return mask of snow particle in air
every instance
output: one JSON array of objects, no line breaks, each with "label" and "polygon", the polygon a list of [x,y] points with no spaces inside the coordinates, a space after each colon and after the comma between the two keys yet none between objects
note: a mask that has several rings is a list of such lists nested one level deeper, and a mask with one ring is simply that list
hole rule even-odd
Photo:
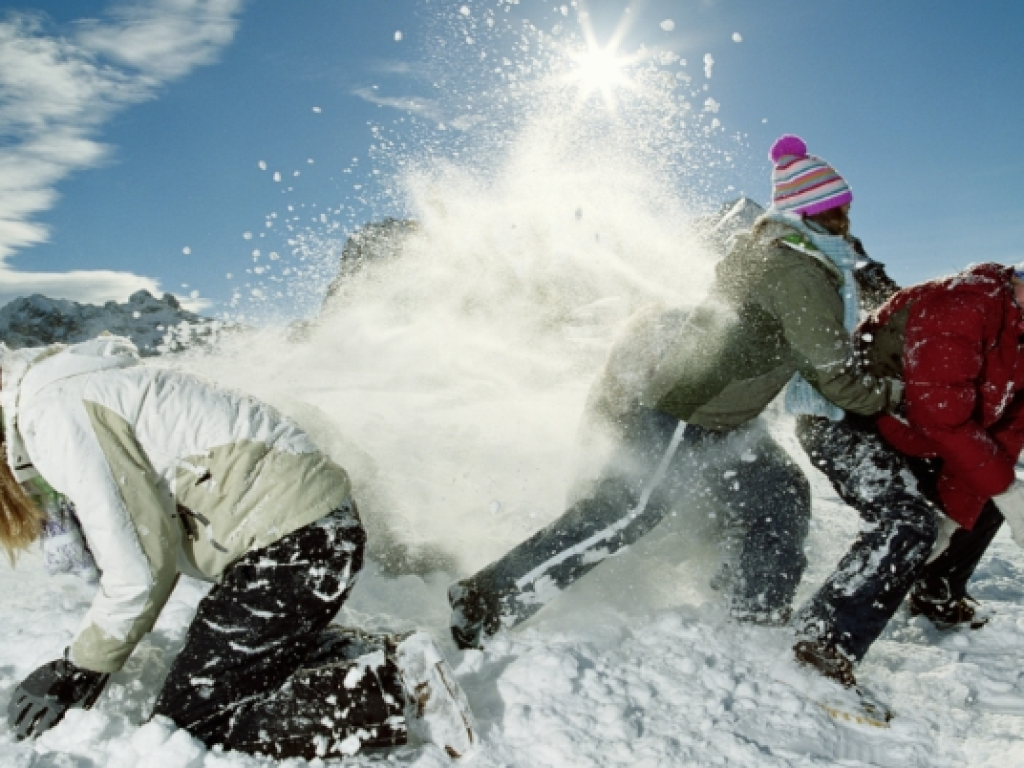
[{"label": "snow particle in air", "polygon": [[459,13],[463,16],[467,17],[469,16],[471,12],[469,8],[464,5],[460,7]]},{"label": "snow particle in air", "polygon": [[672,32],[675,28],[675,24],[674,20],[670,19],[664,19],[660,24],[660,28],[667,32]]},{"label": "snow particle in air", "polygon": [[319,106],[315,106],[311,108],[313,112],[318,114],[322,112],[322,110]]},{"label": "snow particle in air", "polygon": [[715,61],[712,55],[709,53],[704,55],[703,59],[704,63],[704,70],[706,78],[710,79],[712,75],[713,68]]},{"label": "snow particle in air", "polygon": [[190,293],[190,297],[194,300],[199,298],[199,294],[200,295],[198,290],[192,290]]},{"label": "snow particle in air", "polygon": [[188,246],[186,246],[182,248],[182,253],[185,255],[190,255],[191,253],[191,248]]},{"label": "snow particle in air", "polygon": [[248,240],[252,239],[252,233],[247,231],[243,233],[243,239]]},{"label": "snow particle in air", "polygon": [[273,181],[276,182],[280,182],[282,177],[281,176],[280,172],[274,172],[273,177]]},{"label": "snow particle in air", "polygon": [[402,41],[403,37],[403,33],[400,31],[395,31],[394,35],[394,39],[397,43],[398,42]]},{"label": "snow particle in air", "polygon": [[737,32],[732,33],[732,38],[733,42],[737,43],[741,43],[743,39],[741,34]]}]

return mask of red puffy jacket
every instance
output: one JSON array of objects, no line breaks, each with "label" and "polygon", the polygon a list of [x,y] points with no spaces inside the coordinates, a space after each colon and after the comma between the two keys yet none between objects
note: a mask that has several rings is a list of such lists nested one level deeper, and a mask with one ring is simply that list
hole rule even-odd
[{"label": "red puffy jacket", "polygon": [[[878,428],[887,441],[908,455],[942,458],[943,463],[937,491],[946,513],[963,527],[971,530],[987,500],[1005,491],[1014,479],[1014,467],[1024,443],[1024,352],[1019,343],[1024,324],[1011,284],[1013,268],[991,263],[974,266],[960,273],[899,291],[857,330],[864,339],[876,343],[867,354],[876,362],[901,355],[906,421],[888,415],[878,419]],[[901,352],[895,352],[901,340]]]}]

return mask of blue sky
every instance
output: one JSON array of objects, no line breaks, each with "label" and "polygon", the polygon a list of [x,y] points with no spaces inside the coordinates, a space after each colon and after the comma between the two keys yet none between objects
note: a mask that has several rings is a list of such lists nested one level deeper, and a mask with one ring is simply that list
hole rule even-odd
[{"label": "blue sky", "polygon": [[[769,194],[768,147],[781,132],[796,132],[845,176],[855,191],[854,230],[901,283],[920,281],[981,260],[1024,261],[1024,141],[1024,55],[1018,34],[1024,27],[1024,4],[1014,1],[901,0],[887,4],[847,0],[592,0],[584,6],[561,0],[139,0],[3,2],[0,39],[0,301],[31,291],[90,301],[124,298],[136,287],[167,290],[205,302],[208,312],[231,311],[231,296],[246,294],[259,279],[247,270],[272,267],[270,253],[288,257],[295,236],[338,238],[361,221],[404,212],[393,181],[400,164],[432,156],[457,160],[489,130],[507,136],[512,123],[498,105],[507,81],[488,76],[491,64],[505,58],[508,71],[537,60],[537,40],[528,52],[515,45],[526,21],[549,43],[580,35],[581,8],[602,45],[625,18],[631,21],[618,46],[621,54],[671,51],[687,60],[697,107],[711,97],[721,126],[708,142],[731,149],[732,163],[706,172],[679,174],[679,187],[699,186],[694,205],[710,205],[741,190],[763,203]],[[301,273],[307,293],[319,290],[327,264],[293,265]],[[316,303],[298,289],[281,301],[281,313],[302,313]],[[714,58],[710,79],[703,64],[706,53]]]}]

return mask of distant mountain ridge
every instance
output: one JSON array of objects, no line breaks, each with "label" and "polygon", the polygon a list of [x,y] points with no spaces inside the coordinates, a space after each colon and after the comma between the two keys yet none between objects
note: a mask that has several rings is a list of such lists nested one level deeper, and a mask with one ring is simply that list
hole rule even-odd
[{"label": "distant mountain ridge", "polygon": [[54,343],[74,343],[91,339],[104,332],[127,337],[134,342],[143,356],[151,356],[170,352],[213,340],[225,324],[183,309],[173,294],[165,293],[162,298],[156,298],[147,291],[141,290],[131,295],[127,303],[108,302],[101,306],[49,298],[39,294],[16,299],[0,308],[0,339],[11,349],[48,345]]}]

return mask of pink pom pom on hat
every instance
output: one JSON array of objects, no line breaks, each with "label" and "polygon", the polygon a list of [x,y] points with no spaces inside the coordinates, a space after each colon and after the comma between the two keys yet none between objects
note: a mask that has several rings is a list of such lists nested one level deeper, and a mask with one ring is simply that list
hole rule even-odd
[{"label": "pink pom pom on hat", "polygon": [[774,166],[772,177],[773,190],[772,207],[775,211],[811,215],[852,203],[853,193],[846,181],[824,160],[808,153],[806,143],[798,136],[788,134],[779,138],[773,145],[770,153]]}]

